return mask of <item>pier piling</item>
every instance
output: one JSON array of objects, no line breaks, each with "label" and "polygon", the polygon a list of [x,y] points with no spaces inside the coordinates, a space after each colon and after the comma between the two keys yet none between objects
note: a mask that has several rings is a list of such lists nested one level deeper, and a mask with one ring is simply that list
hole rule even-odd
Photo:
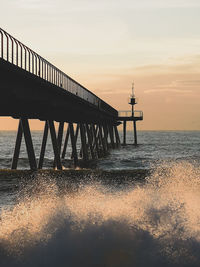
[{"label": "pier piling", "polygon": [[126,120],[124,120],[123,123],[123,145],[126,145]]},{"label": "pier piling", "polygon": [[57,140],[56,135],[55,126],[53,120],[48,120],[48,124],[49,126],[50,132],[52,143],[54,153],[55,161],[57,169],[62,170],[62,166],[60,157],[60,153]]},{"label": "pier piling", "polygon": [[38,167],[38,169],[42,169],[44,160],[46,146],[48,135],[48,123],[46,120],[43,134],[43,137],[41,149],[39,160]]},{"label": "pier piling", "polygon": [[17,135],[16,140],[14,152],[12,162],[11,169],[17,169],[17,167],[19,156],[21,144],[23,131],[21,123],[21,120],[19,120]]},{"label": "pier piling", "polygon": [[74,134],[74,128],[72,123],[69,123],[69,129],[71,141],[72,149],[72,153],[74,162],[74,166],[76,167],[78,163],[78,158],[76,146],[76,142]]}]

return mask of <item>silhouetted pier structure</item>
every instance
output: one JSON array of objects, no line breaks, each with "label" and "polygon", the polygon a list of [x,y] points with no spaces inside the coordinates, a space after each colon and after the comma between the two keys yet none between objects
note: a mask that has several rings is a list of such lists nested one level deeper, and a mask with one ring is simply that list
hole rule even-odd
[{"label": "silhouetted pier structure", "polygon": [[129,103],[131,106],[131,111],[119,111],[118,114],[118,121],[121,121],[123,124],[123,145],[126,145],[126,133],[127,127],[126,129],[127,123],[128,121],[132,121],[133,123],[134,141],[134,144],[137,145],[137,136],[136,121],[143,120],[143,113],[142,111],[138,111],[134,110],[134,106],[137,104],[137,100],[134,93],[134,84],[132,84],[132,93],[130,97],[130,101]]},{"label": "silhouetted pier structure", "polygon": [[[108,154],[110,148],[115,148],[120,146],[120,140],[117,127],[119,118],[118,113],[115,109],[46,60],[22,43],[2,29],[0,28],[0,111],[0,116],[9,116],[19,120],[19,124],[11,169],[17,169],[22,137],[24,136],[30,167],[32,169],[42,169],[43,165],[48,134],[50,133],[54,155],[54,167],[58,169],[62,169],[62,159],[65,159],[67,147],[70,139],[72,148],[72,153],[71,157],[74,162],[74,166],[77,166],[80,157],[85,161],[92,159],[97,159]],[[43,137],[38,164],[36,159],[29,124],[29,119],[37,119],[45,122]],[[77,149],[77,139],[80,135],[81,143],[81,148],[78,154]],[[63,146],[62,148],[65,122],[68,124]],[[54,122],[59,122],[58,132],[56,132]]]},{"label": "silhouetted pier structure", "polygon": [[134,113],[132,117],[132,113],[133,112],[125,110],[127,111],[120,111],[118,112],[119,116],[118,117],[118,121],[121,121],[123,124],[123,145],[127,145],[126,140],[127,122],[130,121],[134,122],[133,123],[134,142],[135,145],[137,145],[137,136],[136,121],[143,120],[143,112],[141,111],[134,111]]}]

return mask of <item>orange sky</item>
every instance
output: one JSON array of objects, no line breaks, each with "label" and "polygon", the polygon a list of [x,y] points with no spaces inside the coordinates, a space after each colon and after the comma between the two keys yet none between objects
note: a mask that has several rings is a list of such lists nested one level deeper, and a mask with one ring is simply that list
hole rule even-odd
[{"label": "orange sky", "polygon": [[[91,75],[81,74],[75,75],[77,80],[80,81],[89,88],[93,88],[93,92],[110,104],[115,108],[119,110],[127,110],[131,108],[128,104],[128,98],[131,92],[131,82],[133,78],[132,72],[134,73],[135,89],[136,96],[138,99],[138,103],[135,108],[137,110],[143,110],[144,114],[144,121],[137,124],[139,130],[200,130],[200,92],[199,87],[200,83],[199,76],[200,55],[199,57],[188,59],[189,62],[184,62],[181,59],[182,64],[177,64],[173,62],[167,65],[149,65],[133,69],[127,69],[125,73],[121,73],[117,72],[113,73],[98,73]],[[0,118],[0,130],[13,130],[17,129],[17,120],[5,118]],[[34,119],[31,123],[32,129],[42,129],[44,124]]]},{"label": "orange sky", "polygon": [[[41,1],[35,0],[13,0],[11,6],[10,1],[2,0],[1,9],[2,27],[31,48],[114,107],[119,110],[125,110],[130,108],[127,102],[128,97],[131,92],[131,84],[134,79],[136,96],[140,100],[135,110],[144,110],[144,121],[137,124],[139,130],[200,130],[200,34],[199,30],[200,20],[200,2],[195,0],[147,0],[138,1],[134,0],[102,1],[92,0],[77,1],[61,0],[56,1],[48,0]],[[17,120],[5,118],[0,118],[0,130],[17,130]],[[32,129],[39,129],[43,128],[43,123],[36,121],[31,122]]]}]

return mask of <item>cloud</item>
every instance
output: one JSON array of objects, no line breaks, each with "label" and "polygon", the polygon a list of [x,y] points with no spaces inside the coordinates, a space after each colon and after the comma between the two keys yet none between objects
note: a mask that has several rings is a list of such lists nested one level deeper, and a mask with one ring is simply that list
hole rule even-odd
[{"label": "cloud", "polygon": [[155,64],[145,65],[137,67],[134,68],[134,72],[138,74],[148,73],[150,75],[155,74],[159,74],[172,73],[170,74],[177,73],[199,73],[200,69],[199,67],[200,65],[200,59],[198,60],[193,61],[189,62],[184,62],[184,57],[181,62],[181,60],[178,62],[171,60],[162,64]]},{"label": "cloud", "polygon": [[144,91],[145,94],[160,93],[169,93],[184,94],[192,94],[197,88],[199,91],[200,85],[200,80],[172,80],[171,82],[156,86],[160,88],[145,90]]},{"label": "cloud", "polygon": [[145,90],[144,92],[145,94],[160,93],[164,93],[168,92],[171,93],[186,94],[190,94],[194,91],[190,90],[187,90],[175,89],[152,89],[148,90]]},{"label": "cloud", "polygon": [[184,80],[186,81],[182,80],[184,81],[176,81],[176,84],[178,84],[185,87],[194,86],[199,88],[200,86],[200,80]]}]

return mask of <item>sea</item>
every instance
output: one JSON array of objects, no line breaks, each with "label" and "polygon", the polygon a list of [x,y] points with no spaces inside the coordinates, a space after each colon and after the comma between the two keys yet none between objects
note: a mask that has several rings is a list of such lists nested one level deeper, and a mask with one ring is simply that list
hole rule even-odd
[{"label": "sea", "polygon": [[[70,187],[66,177],[53,175],[47,172],[52,166],[54,158],[51,141],[48,139],[43,172],[31,174],[25,171],[29,168],[24,140],[21,148],[18,169],[22,171],[22,179],[18,179],[19,174],[8,175],[12,160],[12,156],[15,144],[16,132],[1,131],[0,136],[0,231],[0,267],[22,267],[26,266],[34,267],[47,266],[83,267],[87,266],[110,267],[196,267],[200,267],[200,131],[138,131],[138,145],[134,145],[133,132],[127,132],[127,145],[110,151],[108,156],[97,161],[90,175],[85,175],[77,187]],[[32,135],[36,158],[38,159],[40,151],[42,136],[42,132],[33,130]],[[99,179],[95,178],[95,171],[108,175]],[[123,177],[122,182],[115,182],[115,175]],[[67,157],[71,158],[71,149],[70,144],[67,151]],[[145,177],[138,178],[139,173],[146,173]],[[112,182],[104,182],[108,178],[112,176]],[[125,180],[128,175],[132,175],[133,179]],[[63,161],[66,173],[68,168]],[[78,140],[78,148],[80,148],[80,140]],[[77,174],[81,171],[78,167]]]}]

